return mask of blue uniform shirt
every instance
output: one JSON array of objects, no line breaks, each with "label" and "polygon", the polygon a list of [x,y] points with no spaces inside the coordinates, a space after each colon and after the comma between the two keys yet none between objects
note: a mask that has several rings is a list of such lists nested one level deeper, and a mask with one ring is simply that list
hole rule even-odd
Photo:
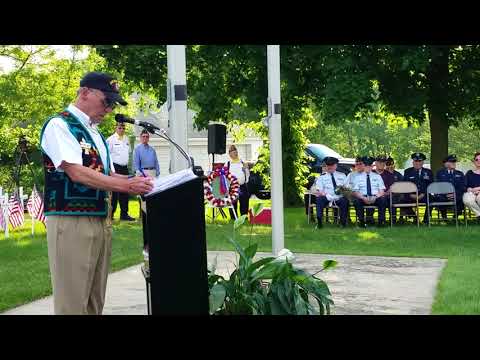
[{"label": "blue uniform shirt", "polygon": [[[353,184],[352,189],[354,192],[358,192],[366,197],[367,193],[367,172],[362,172],[356,176],[353,180]],[[377,195],[380,191],[385,190],[385,186],[382,177],[378,174],[373,172],[369,172],[368,174],[370,178],[371,187],[371,191],[372,195]]]},{"label": "blue uniform shirt", "polygon": [[412,182],[416,184],[418,189],[418,194],[425,194],[428,186],[434,179],[432,170],[423,167],[419,170],[416,170],[413,166],[404,171],[404,176],[403,180]]},{"label": "blue uniform shirt", "polygon": [[457,198],[461,197],[465,191],[465,177],[462,171],[456,170],[448,170],[445,168],[439,170],[436,175],[436,181],[446,182],[450,182],[455,187]]}]

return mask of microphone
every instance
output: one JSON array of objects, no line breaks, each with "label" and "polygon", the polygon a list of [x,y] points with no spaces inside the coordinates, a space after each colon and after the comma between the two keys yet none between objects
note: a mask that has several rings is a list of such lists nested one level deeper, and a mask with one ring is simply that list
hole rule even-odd
[{"label": "microphone", "polygon": [[[170,137],[165,130],[158,127],[150,123],[142,121],[137,120],[129,117],[123,114],[116,114],[114,119],[118,122],[124,123],[128,123],[140,126],[146,128],[150,133],[155,134],[161,137],[169,142],[174,145],[185,158],[189,164],[189,168],[191,168],[196,175],[199,170],[194,165],[193,158],[186,153],[184,149],[183,149],[174,141]],[[158,130],[158,132],[155,131]]]},{"label": "microphone", "polygon": [[137,120],[129,117],[123,114],[116,114],[114,119],[118,122],[124,123],[128,123],[140,126],[145,128],[151,132],[153,133],[153,130],[161,130],[161,129],[154,125],[150,123],[142,121]]}]

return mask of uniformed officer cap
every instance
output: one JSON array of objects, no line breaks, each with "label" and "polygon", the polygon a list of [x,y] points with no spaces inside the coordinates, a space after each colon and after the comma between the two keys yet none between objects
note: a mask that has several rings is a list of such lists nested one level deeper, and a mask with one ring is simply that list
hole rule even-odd
[{"label": "uniformed officer cap", "polygon": [[443,163],[448,162],[457,162],[457,158],[456,155],[452,154],[450,155],[448,155],[445,159],[444,157]]},{"label": "uniformed officer cap", "polygon": [[376,158],[370,157],[364,157],[364,163],[366,166],[370,166],[374,163],[375,159]]},{"label": "uniformed officer cap", "polygon": [[331,165],[338,164],[339,160],[337,158],[333,157],[325,157],[323,162],[324,162],[325,165]]},{"label": "uniformed officer cap", "polygon": [[414,160],[418,161],[422,161],[426,160],[426,156],[422,153],[416,152],[418,153],[414,153],[411,155],[411,159]]},{"label": "uniformed officer cap", "polygon": [[386,165],[390,166],[390,165],[394,164],[394,159],[392,157],[388,157],[386,160]]},{"label": "uniformed officer cap", "polygon": [[387,162],[387,157],[384,155],[379,155],[381,156],[377,156],[376,161],[381,162]]}]

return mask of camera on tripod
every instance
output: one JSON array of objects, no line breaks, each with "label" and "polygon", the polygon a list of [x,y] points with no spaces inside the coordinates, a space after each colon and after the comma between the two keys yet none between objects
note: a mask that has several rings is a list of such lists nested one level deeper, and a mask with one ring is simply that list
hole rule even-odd
[{"label": "camera on tripod", "polygon": [[20,135],[18,143],[18,147],[21,153],[26,153],[28,150],[28,141],[25,137],[25,135]]}]

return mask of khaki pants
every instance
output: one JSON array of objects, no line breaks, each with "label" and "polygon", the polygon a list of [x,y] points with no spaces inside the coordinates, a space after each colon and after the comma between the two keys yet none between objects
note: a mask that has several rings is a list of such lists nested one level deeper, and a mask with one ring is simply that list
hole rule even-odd
[{"label": "khaki pants", "polygon": [[110,265],[112,228],[109,218],[90,216],[47,216],[47,230],[48,252],[54,300],[54,311],[56,315],[79,314],[102,314],[105,298],[107,279]]},{"label": "khaki pants", "polygon": [[478,218],[480,215],[480,194],[476,195],[470,192],[466,192],[463,196],[463,200],[464,204],[472,210]]}]

